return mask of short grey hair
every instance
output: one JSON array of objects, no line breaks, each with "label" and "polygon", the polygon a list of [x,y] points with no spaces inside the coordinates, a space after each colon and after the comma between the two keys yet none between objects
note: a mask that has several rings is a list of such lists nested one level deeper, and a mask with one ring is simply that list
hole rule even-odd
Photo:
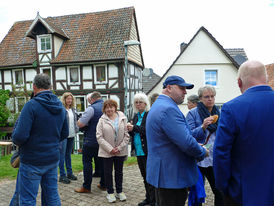
[{"label": "short grey hair", "polygon": [[136,93],[134,97],[133,108],[134,112],[137,113],[138,111],[136,107],[136,106],[135,102],[139,100],[140,101],[144,102],[146,105],[145,110],[146,112],[149,111],[150,107],[149,101],[147,95],[143,93],[137,93],[137,95]]},{"label": "short grey hair", "polygon": [[101,99],[101,93],[96,91],[95,91],[92,93],[87,94],[86,99],[87,97],[88,102],[89,101],[92,99],[96,99],[94,100]]},{"label": "short grey hair", "polygon": [[199,101],[199,97],[196,95],[191,95],[187,97],[187,99],[188,101],[194,103],[192,104],[197,104]]},{"label": "short grey hair", "polygon": [[49,75],[43,73],[39,73],[41,74],[37,74],[34,78],[33,83],[38,89],[43,89],[47,90],[50,89],[51,85],[51,81]]},{"label": "short grey hair", "polygon": [[204,91],[208,90],[212,92],[214,95],[215,96],[216,95],[216,91],[214,87],[207,85],[206,86],[200,87],[198,91],[198,95],[201,100],[202,94],[203,96]]}]

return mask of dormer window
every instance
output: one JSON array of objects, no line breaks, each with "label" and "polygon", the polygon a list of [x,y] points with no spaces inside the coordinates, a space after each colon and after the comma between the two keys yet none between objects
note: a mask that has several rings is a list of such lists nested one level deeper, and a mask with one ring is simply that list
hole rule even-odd
[{"label": "dormer window", "polygon": [[51,52],[52,49],[50,48],[52,48],[51,43],[51,35],[49,34],[45,35],[39,35],[38,38],[38,52],[40,53]]}]

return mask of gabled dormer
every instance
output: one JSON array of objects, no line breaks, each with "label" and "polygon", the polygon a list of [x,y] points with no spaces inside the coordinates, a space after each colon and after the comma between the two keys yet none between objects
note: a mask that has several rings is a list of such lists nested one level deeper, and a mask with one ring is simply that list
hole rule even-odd
[{"label": "gabled dormer", "polygon": [[36,17],[29,28],[26,33],[26,36],[31,38],[36,39],[37,45],[37,52],[38,54],[47,53],[52,54],[52,51],[55,58],[62,46],[64,41],[68,40],[69,38],[65,33],[62,28],[59,28],[52,23],[50,22],[51,18],[44,19],[40,16],[38,12]]}]

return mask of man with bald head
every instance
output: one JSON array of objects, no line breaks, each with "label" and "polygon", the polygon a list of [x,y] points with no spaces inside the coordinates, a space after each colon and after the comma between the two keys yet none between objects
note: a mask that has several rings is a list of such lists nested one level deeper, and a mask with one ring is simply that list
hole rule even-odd
[{"label": "man with bald head", "polygon": [[213,156],[216,187],[225,193],[225,205],[234,206],[234,205],[253,206],[263,205],[267,206],[274,205],[274,135],[274,91],[267,84],[267,76],[265,68],[263,64],[257,61],[247,61],[240,66],[238,73],[238,85],[243,95],[241,95],[223,105],[215,142]]}]

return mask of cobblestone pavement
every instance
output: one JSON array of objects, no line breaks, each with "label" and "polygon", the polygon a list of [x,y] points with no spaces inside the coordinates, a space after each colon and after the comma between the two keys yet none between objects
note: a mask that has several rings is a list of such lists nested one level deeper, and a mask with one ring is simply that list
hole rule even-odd
[{"label": "cobblestone pavement", "polygon": [[[118,201],[117,199],[116,203],[108,203],[106,199],[106,192],[102,191],[97,188],[97,184],[99,183],[99,178],[93,178],[93,181],[91,190],[92,192],[88,194],[81,194],[74,192],[74,188],[82,186],[83,180],[83,174],[81,173],[77,174],[78,179],[77,181],[73,181],[69,184],[65,184],[59,183],[59,192],[61,200],[63,206],[85,206],[89,205],[96,206],[103,206],[112,204],[116,206],[135,206],[145,198],[144,194],[145,192],[143,182],[137,165],[131,165],[133,166],[124,167],[123,190],[127,197],[127,201],[123,202]],[[0,181],[0,206],[8,206],[11,198],[13,194],[15,187],[15,180],[11,181],[7,180],[8,181]],[[213,196],[208,184],[206,182],[206,188],[207,196],[205,206],[213,206]],[[37,205],[40,206],[41,205],[40,198],[40,191],[37,200]]]}]

